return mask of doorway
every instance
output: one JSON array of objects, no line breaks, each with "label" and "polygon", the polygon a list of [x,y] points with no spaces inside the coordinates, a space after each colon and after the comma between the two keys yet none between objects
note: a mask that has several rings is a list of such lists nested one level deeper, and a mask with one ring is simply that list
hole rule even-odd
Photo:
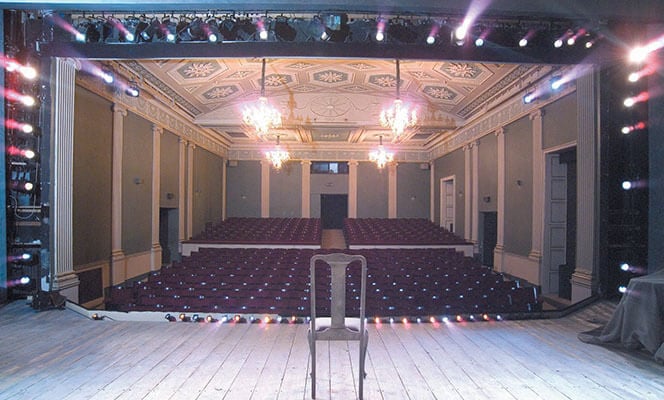
[{"label": "doorway", "polygon": [[440,226],[445,228],[449,231],[453,233],[455,232],[455,176],[449,176],[451,177],[442,178],[440,182]]},{"label": "doorway", "polygon": [[320,200],[321,206],[321,219],[322,229],[342,229],[344,220],[348,215],[348,194],[321,194]]},{"label": "doorway", "polygon": [[180,256],[178,252],[178,227],[179,221],[177,208],[160,208],[159,223],[159,241],[162,251],[162,265],[169,265],[174,261],[180,261]]},{"label": "doorway", "polygon": [[549,294],[567,299],[571,298],[571,291],[570,278],[575,265],[576,233],[576,154],[575,147],[545,154],[546,165],[545,174],[545,207],[544,234],[542,268],[542,286],[543,294]]}]

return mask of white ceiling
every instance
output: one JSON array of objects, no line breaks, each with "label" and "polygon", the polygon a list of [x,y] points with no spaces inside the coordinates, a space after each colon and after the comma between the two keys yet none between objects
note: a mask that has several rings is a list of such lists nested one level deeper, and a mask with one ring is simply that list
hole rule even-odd
[{"label": "white ceiling", "polygon": [[[381,134],[389,141],[392,134],[378,123],[380,110],[391,105],[396,96],[396,64],[394,60],[376,59],[272,58],[266,60],[265,93],[270,103],[282,112],[284,126],[276,131],[284,142],[327,145],[352,144],[377,141]],[[418,126],[408,131],[403,145],[423,149],[427,148],[435,139],[454,131],[513,96],[518,95],[531,83],[554,68],[550,66],[443,61],[400,60],[401,99],[418,110]],[[246,105],[256,101],[260,95],[262,58],[202,58],[198,59],[147,59],[114,61],[115,67],[122,69],[141,85],[159,91],[190,116],[196,124],[211,129],[230,145],[247,145],[258,141],[254,131],[242,122],[242,110]]]}]

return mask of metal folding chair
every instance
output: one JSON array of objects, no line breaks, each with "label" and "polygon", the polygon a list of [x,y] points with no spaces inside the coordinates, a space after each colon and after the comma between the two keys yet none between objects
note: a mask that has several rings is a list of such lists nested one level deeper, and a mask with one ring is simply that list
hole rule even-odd
[{"label": "metal folding chair", "polygon": [[[366,376],[365,363],[368,340],[368,333],[365,327],[365,308],[367,265],[366,258],[361,255],[351,255],[340,253],[315,255],[310,259],[311,305],[311,317],[308,335],[311,357],[311,395],[312,399],[316,397],[316,342],[320,340],[329,341],[333,340],[346,341],[354,340],[359,341],[360,346],[359,363],[359,399],[363,399],[363,381]],[[317,317],[316,310],[316,262],[320,260],[326,263],[325,268],[329,265],[330,273],[331,290],[330,317]],[[361,289],[359,303],[358,317],[346,317],[346,279],[349,269],[349,265],[358,260],[361,268]]]}]

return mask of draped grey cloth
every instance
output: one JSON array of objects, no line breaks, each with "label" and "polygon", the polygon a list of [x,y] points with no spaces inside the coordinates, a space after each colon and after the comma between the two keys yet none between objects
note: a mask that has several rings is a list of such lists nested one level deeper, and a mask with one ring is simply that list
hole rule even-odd
[{"label": "draped grey cloth", "polygon": [[626,292],[623,296],[610,320],[598,335],[589,332],[579,334],[578,338],[586,343],[603,344],[618,343],[629,349],[637,349],[644,348],[654,355],[656,361],[664,364],[664,268],[649,275],[631,279]]}]

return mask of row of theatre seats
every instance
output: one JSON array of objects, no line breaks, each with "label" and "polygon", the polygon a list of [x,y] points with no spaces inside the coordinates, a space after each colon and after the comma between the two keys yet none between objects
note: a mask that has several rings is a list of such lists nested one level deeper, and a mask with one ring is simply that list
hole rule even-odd
[{"label": "row of theatre seats", "polygon": [[195,236],[191,241],[200,242],[220,242],[232,244],[290,244],[294,243],[320,245],[322,233],[321,222],[320,218],[268,218],[234,217],[217,224],[209,224],[202,233]]},{"label": "row of theatre seats", "polygon": [[442,227],[436,225],[424,218],[402,218],[396,219],[374,218],[345,218],[343,224],[343,233],[348,245],[429,245],[452,244],[465,244],[464,240]]},{"label": "row of theatre seats", "polygon": [[[267,314],[304,317],[310,314],[310,291],[309,260],[314,254],[336,252],[340,250],[245,248],[203,248],[182,260],[149,275],[147,279],[130,286],[112,287],[106,309],[122,311],[214,312],[219,313]],[[536,311],[540,309],[536,287],[522,287],[452,249],[379,249],[343,250],[349,254],[363,254],[368,260],[366,315],[384,317],[447,315],[462,313],[510,313]],[[360,291],[359,275],[350,271],[348,277],[347,302],[348,312],[354,311]],[[329,298],[329,278],[325,276],[316,277],[317,305],[330,304],[321,300]],[[316,310],[320,316],[325,308]]]}]

